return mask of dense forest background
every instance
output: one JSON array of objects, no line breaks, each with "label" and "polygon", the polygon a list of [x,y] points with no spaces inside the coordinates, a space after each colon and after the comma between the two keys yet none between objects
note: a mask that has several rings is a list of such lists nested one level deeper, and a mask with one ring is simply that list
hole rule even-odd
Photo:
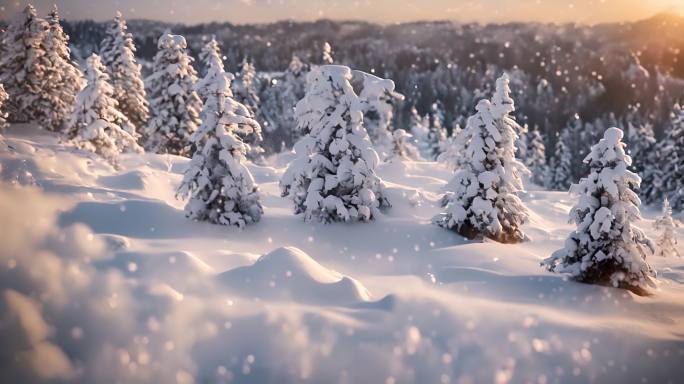
[{"label": "dense forest background", "polygon": [[[412,107],[433,120],[434,104],[438,102],[446,126],[450,131],[455,124],[463,126],[479,98],[490,96],[495,77],[506,71],[511,75],[519,122],[539,129],[545,135],[547,148],[552,148],[561,129],[578,118],[597,126],[619,125],[629,131],[629,125],[650,124],[659,139],[669,124],[672,107],[684,94],[684,62],[681,58],[684,47],[684,19],[674,14],[664,13],[642,21],[591,26],[568,24],[513,23],[497,25],[463,24],[452,22],[422,22],[387,25],[350,21],[283,22],[254,25],[236,25],[229,23],[210,23],[190,26],[143,20],[129,20],[129,31],[133,33],[144,73],[149,73],[158,38],[165,30],[185,36],[195,58],[207,40],[216,37],[226,57],[227,70],[237,72],[245,58],[257,68],[261,94],[271,85],[270,78],[285,70],[294,54],[306,63],[320,64],[323,44],[328,41],[333,47],[335,62],[395,80],[397,91],[407,96],[397,103],[394,124],[396,128],[410,128]],[[70,36],[74,56],[80,60],[99,49],[100,41],[105,37],[106,22],[66,20],[63,27]]]}]

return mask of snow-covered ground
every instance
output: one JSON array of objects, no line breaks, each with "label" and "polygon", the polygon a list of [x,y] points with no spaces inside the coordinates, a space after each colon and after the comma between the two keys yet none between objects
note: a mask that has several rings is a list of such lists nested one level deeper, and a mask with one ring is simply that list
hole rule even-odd
[{"label": "snow-covered ground", "polygon": [[[269,160],[270,166],[249,165],[262,191],[265,213],[261,222],[241,230],[187,220],[174,194],[188,160],[170,155],[123,155],[117,170],[96,156],[58,143],[57,137],[28,126],[13,126],[4,135],[6,148],[0,148],[0,338],[0,382],[32,382],[42,378],[83,382],[167,383],[256,382],[429,383],[680,382],[684,372],[684,259],[650,259],[658,272],[659,288],[651,297],[639,297],[622,290],[579,284],[543,270],[538,263],[561,245],[573,226],[567,223],[567,213],[574,200],[569,194],[543,191],[531,186],[523,199],[533,214],[524,229],[533,241],[517,245],[469,241],[430,223],[450,171],[434,162],[384,163],[377,171],[385,181],[393,207],[372,223],[316,225],[293,215],[290,200],[280,197],[278,180],[291,156],[285,154]],[[653,238],[652,220],[658,212],[647,211],[640,225]],[[680,252],[684,254],[684,228],[679,227]]]}]

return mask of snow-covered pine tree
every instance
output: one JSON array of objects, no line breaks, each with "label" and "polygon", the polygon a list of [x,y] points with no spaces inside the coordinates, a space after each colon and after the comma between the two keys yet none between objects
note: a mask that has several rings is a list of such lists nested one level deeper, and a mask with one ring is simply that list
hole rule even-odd
[{"label": "snow-covered pine tree", "polygon": [[306,84],[306,75],[308,72],[308,67],[297,56],[293,56],[283,78],[280,97],[281,106],[282,112],[280,120],[280,124],[289,135],[289,139],[291,143],[295,142],[305,134],[297,129],[297,120],[295,114],[295,109],[297,102],[305,96]]},{"label": "snow-covered pine tree", "polygon": [[445,116],[444,109],[441,102],[437,101],[431,105],[430,123],[426,140],[426,150],[428,159],[433,160],[437,160],[440,154],[447,150],[447,132],[445,126]]},{"label": "snow-covered pine tree", "polygon": [[236,78],[232,85],[232,89],[235,96],[235,100],[246,106],[254,113],[258,110],[260,102],[257,90],[256,77],[256,70],[253,64],[245,57],[240,66],[240,70],[236,77]]},{"label": "snow-covered pine tree", "polygon": [[672,119],[667,131],[665,138],[661,141],[660,148],[660,164],[662,171],[655,183],[660,190],[661,197],[668,197],[671,205],[674,210],[678,212],[684,210],[684,109],[676,104],[672,113]]},{"label": "snow-covered pine tree", "polygon": [[[241,68],[232,84],[232,90],[236,101],[247,107],[253,117],[257,114],[261,102],[257,90],[258,87],[255,67],[251,62],[244,58],[241,64]],[[260,159],[264,151],[260,144],[263,140],[260,125],[259,128],[251,131],[249,135],[240,137],[244,142],[250,146],[247,155],[249,159],[254,160]]]},{"label": "snow-covered pine tree", "polygon": [[581,160],[586,156],[586,149],[582,149],[583,124],[579,116],[575,115],[570,122],[561,132],[556,143],[554,154],[545,183],[546,187],[553,190],[567,191],[573,183],[580,179],[584,165]]},{"label": "snow-covered pine tree", "polygon": [[117,109],[118,103],[113,97],[113,88],[108,82],[108,77],[98,55],[93,54],[86,61],[86,76],[87,84],[77,96],[75,106],[68,124],[67,137],[79,148],[91,151],[100,155],[114,163],[120,152],[130,152],[141,153],[143,149],[137,145],[136,138],[129,132],[135,132],[135,129],[126,117]]},{"label": "snow-covered pine tree", "polygon": [[663,202],[662,215],[655,220],[654,225],[655,228],[659,233],[656,243],[656,255],[664,257],[673,256],[682,257],[677,248],[677,244],[676,231],[677,225],[672,217],[672,210],[668,200],[666,197]]},{"label": "snow-covered pine tree", "polygon": [[322,64],[325,65],[329,65],[334,63],[332,48],[330,44],[326,41],[323,45],[322,54]]},{"label": "snow-covered pine tree", "polygon": [[46,119],[52,107],[46,98],[44,93],[48,88],[47,73],[53,73],[53,65],[48,57],[48,53],[45,44],[50,25],[43,19],[38,17],[35,8],[29,4],[18,19],[10,25],[3,35],[3,55],[0,59],[0,80],[9,96],[7,107],[9,114],[9,119],[16,122],[39,121]]},{"label": "snow-covered pine tree", "polygon": [[410,108],[410,121],[409,119],[410,131],[411,133],[418,142],[422,142],[426,140],[429,130],[429,124],[419,113],[415,105]]},{"label": "snow-covered pine tree", "polygon": [[62,129],[74,106],[75,100],[77,95],[84,85],[82,72],[71,59],[70,52],[68,45],[69,38],[62,29],[57,7],[54,5],[47,19],[49,27],[48,32],[45,36],[44,46],[47,52],[47,57],[51,64],[46,70],[44,75],[46,79],[43,95],[49,105],[41,115],[39,121],[42,126],[54,131],[58,131]]},{"label": "snow-covered pine tree", "polygon": [[364,116],[364,125],[372,142],[380,152],[390,152],[393,140],[391,127],[394,110],[393,104],[397,101],[403,100],[404,96],[394,91],[395,85],[393,81],[388,79],[383,79],[373,75],[360,71],[353,71],[353,76],[352,83],[355,84],[358,82],[361,89],[359,93]]},{"label": "snow-covered pine tree", "polygon": [[461,168],[469,162],[465,155],[465,142],[466,136],[463,132],[463,129],[457,124],[452,132],[452,135],[447,140],[445,144],[445,149],[437,158],[437,162],[445,164],[451,169],[456,170]]},{"label": "snow-covered pine tree", "polygon": [[504,243],[513,243],[523,241],[526,237],[520,228],[527,219],[529,213],[517,194],[523,190],[521,175],[529,172],[523,164],[515,158],[515,143],[519,129],[516,122],[508,115],[515,110],[513,101],[510,97],[509,81],[507,76],[503,74],[496,82],[496,90],[491,101],[481,99],[476,108],[477,113],[469,118],[465,129],[460,135],[463,144],[463,167],[457,170],[453,178],[447,185],[448,192],[443,199],[446,211],[433,219],[434,223],[445,228],[454,230],[470,239],[485,237]]},{"label": "snow-covered pine tree", "polygon": [[648,288],[654,286],[655,273],[646,261],[646,257],[653,254],[653,245],[641,230],[632,224],[640,218],[640,200],[632,189],[639,187],[640,177],[628,169],[631,164],[631,158],[625,152],[625,146],[622,141],[623,133],[619,128],[610,128],[604,133],[604,138],[591,148],[591,153],[583,160],[590,168],[590,173],[577,184],[573,185],[572,192],[579,195],[579,202],[571,209],[570,216],[577,226],[566,241],[565,246],[543,262],[543,266],[554,272],[570,274],[577,281],[629,289],[638,294],[645,294]]},{"label": "snow-covered pine tree", "polygon": [[360,102],[351,85],[351,70],[345,66],[328,65],[313,68],[309,74],[306,95],[296,106],[298,125],[308,133],[295,145],[296,157],[282,177],[280,184],[283,196],[289,196],[294,202],[296,214],[303,214],[305,220],[327,222],[338,221],[371,220],[379,214],[379,208],[389,206],[381,179],[376,175],[374,170],[379,161],[364,127]]},{"label": "snow-covered pine tree", "polygon": [[518,133],[518,138],[516,141],[516,157],[520,159],[525,163],[526,163],[528,156],[529,127],[527,125],[523,125]]},{"label": "snow-covered pine tree", "polygon": [[7,120],[8,114],[5,107],[8,99],[8,95],[5,90],[3,85],[1,83],[0,85],[0,132],[6,128],[7,124]]},{"label": "snow-covered pine tree", "polygon": [[132,34],[128,32],[126,22],[121,13],[117,11],[114,21],[107,28],[105,37],[100,45],[101,60],[107,69],[114,92],[114,98],[119,102],[119,109],[136,127],[143,128],[147,123],[149,116],[149,106],[146,96],[145,87],[141,75],[141,66],[136,62],[135,55],[136,49]]},{"label": "snow-covered pine tree", "polygon": [[543,138],[536,126],[532,131],[528,132],[527,137],[527,144],[526,149],[527,156],[524,162],[527,167],[530,171],[532,175],[531,181],[538,185],[543,185],[545,176],[547,171],[547,165],[545,147]]},{"label": "snow-covered pine tree", "polygon": [[230,84],[233,77],[225,73],[214,75],[212,84],[206,84],[205,88],[207,97],[203,112],[204,120],[198,130],[192,134],[191,140],[196,149],[178,191],[178,196],[191,196],[185,208],[186,215],[193,220],[206,221],[217,224],[241,227],[260,220],[263,211],[257,186],[250,172],[243,164],[248,147],[235,132],[240,131],[260,130],[259,124],[247,108],[233,99]]},{"label": "snow-covered pine tree", "polygon": [[194,88],[198,76],[192,65],[193,60],[186,52],[187,45],[183,36],[163,34],[158,41],[158,51],[154,58],[154,72],[146,80],[150,104],[150,116],[145,133],[144,143],[147,150],[157,153],[166,153],[184,156],[190,156],[190,137],[201,122],[199,116],[202,109],[202,103]]},{"label": "snow-covered pine tree", "polygon": [[234,76],[225,72],[224,65],[219,46],[217,41],[213,37],[208,43],[204,45],[200,53],[199,58],[205,69],[205,75],[196,84],[196,90],[202,101],[206,103],[207,97],[211,96],[212,88],[214,88],[217,78],[221,77],[230,76],[230,81],[234,81]]},{"label": "snow-covered pine tree", "polygon": [[386,161],[400,160],[419,160],[421,157],[419,151],[413,144],[413,136],[402,129],[397,129],[392,132],[392,149],[390,154],[386,157]]},{"label": "snow-covered pine tree", "polygon": [[631,149],[630,154],[633,160],[633,168],[635,172],[640,175],[641,179],[640,197],[647,204],[653,203],[661,198],[656,184],[656,179],[660,177],[659,151],[651,124],[641,124],[636,127],[631,126],[630,122],[629,139],[629,144]]}]

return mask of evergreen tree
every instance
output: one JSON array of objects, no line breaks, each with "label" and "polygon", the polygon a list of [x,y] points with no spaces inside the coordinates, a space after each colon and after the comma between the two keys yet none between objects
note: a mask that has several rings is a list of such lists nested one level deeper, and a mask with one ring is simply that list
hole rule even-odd
[{"label": "evergreen tree", "polygon": [[299,139],[303,133],[298,130],[295,115],[295,104],[304,97],[307,68],[297,56],[293,56],[287,69],[282,76],[273,78],[268,86],[261,95],[261,105],[258,112],[259,121],[268,134],[264,136],[264,144],[265,150],[277,151],[287,147],[291,147],[295,141]]},{"label": "evergreen tree", "polygon": [[391,154],[387,156],[386,161],[401,160],[420,160],[420,155],[417,148],[413,145],[412,140],[414,138],[403,129],[397,129],[392,132],[392,149]]},{"label": "evergreen tree", "polygon": [[75,107],[68,123],[67,137],[78,147],[98,154],[110,161],[115,162],[120,152],[129,152],[142,153],[141,149],[136,142],[136,138],[131,132],[135,133],[135,129],[124,114],[117,109],[118,103],[113,97],[113,88],[108,82],[109,78],[98,56],[94,54],[86,60],[86,73],[87,85],[77,96]]},{"label": "evergreen tree", "polygon": [[631,149],[630,154],[633,160],[633,169],[641,178],[640,196],[645,203],[653,203],[660,198],[658,189],[656,186],[656,179],[660,177],[659,151],[651,124],[641,124],[637,128],[631,127],[629,137],[629,142]]},{"label": "evergreen tree", "polygon": [[280,185],[283,196],[288,196],[294,201],[296,214],[302,213],[306,221],[314,220],[324,222],[361,220],[368,221],[378,216],[380,207],[389,206],[381,180],[374,171],[379,159],[363,126],[363,114],[359,107],[360,102],[351,85],[351,70],[343,66],[326,65],[312,69],[309,75],[306,96],[297,104],[296,111],[299,126],[309,133],[295,145],[296,157],[282,177]]},{"label": "evergreen tree", "polygon": [[113,22],[107,27],[106,35],[101,44],[100,50],[103,63],[107,69],[114,91],[114,98],[118,101],[120,111],[137,127],[144,127],[149,117],[149,106],[146,97],[145,87],[141,75],[141,66],[136,62],[135,55],[136,50],[132,34],[127,31],[127,25],[120,12],[117,12]]},{"label": "evergreen tree", "polygon": [[553,159],[547,175],[545,184],[548,189],[567,191],[572,184],[580,179],[584,166],[581,160],[586,156],[587,150],[582,148],[583,123],[576,114],[568,125],[562,130],[556,144]]},{"label": "evergreen tree", "polygon": [[662,171],[655,183],[656,187],[659,188],[661,196],[669,198],[672,208],[676,211],[680,211],[684,210],[684,109],[677,104],[674,108],[671,122],[665,137],[662,141],[660,147],[660,160]]},{"label": "evergreen tree", "polygon": [[430,118],[431,122],[426,139],[426,146],[427,158],[431,160],[437,160],[440,154],[446,150],[447,140],[447,132],[444,124],[445,124],[444,110],[441,102],[438,101],[432,104]]},{"label": "evergreen tree", "polygon": [[564,248],[557,251],[542,263],[551,271],[570,274],[577,281],[629,289],[639,294],[645,294],[648,287],[654,286],[655,273],[646,261],[646,257],[653,254],[653,245],[640,229],[634,226],[633,222],[640,219],[639,205],[640,201],[633,189],[639,187],[640,177],[627,169],[631,164],[631,159],[625,152],[625,146],[622,142],[623,132],[617,128],[610,128],[605,133],[604,138],[591,148],[591,153],[583,160],[590,168],[590,174],[573,187],[572,191],[580,196],[579,201],[571,211],[570,216],[578,227],[566,241]]},{"label": "evergreen tree", "polygon": [[53,130],[61,130],[66,120],[73,109],[76,96],[84,85],[83,80],[83,75],[75,63],[71,60],[70,51],[68,44],[69,38],[64,32],[61,26],[57,6],[55,5],[47,18],[49,29],[46,35],[45,48],[47,52],[47,57],[51,64],[50,70],[46,72],[46,88],[43,94],[50,106],[42,117],[41,122],[44,127]]},{"label": "evergreen tree", "polygon": [[202,107],[202,103],[194,88],[198,76],[192,65],[193,60],[186,52],[187,43],[182,36],[165,34],[160,37],[158,44],[158,51],[154,59],[154,73],[146,79],[150,101],[150,108],[151,114],[145,134],[145,147],[150,151],[158,153],[168,153],[176,155],[186,156],[190,155],[190,137],[201,122],[199,117]]},{"label": "evergreen tree", "polygon": [[331,46],[328,42],[324,42],[323,46],[322,55],[322,64],[325,65],[329,65],[334,63],[332,48]]},{"label": "evergreen tree", "polygon": [[48,84],[49,80],[47,76],[51,74],[55,75],[54,68],[45,45],[50,26],[44,19],[38,17],[35,8],[29,4],[24,10],[20,19],[11,24],[3,35],[3,55],[0,59],[0,80],[9,96],[7,104],[7,109],[10,121],[21,122],[34,121],[43,122],[47,120],[53,106],[47,98]]},{"label": "evergreen tree", "polygon": [[545,176],[547,171],[547,165],[544,141],[537,127],[527,134],[526,157],[523,162],[531,172],[533,182],[538,185],[543,185]]},{"label": "evergreen tree", "polygon": [[5,108],[6,103],[8,99],[8,96],[2,84],[0,84],[0,133],[7,125],[7,119],[8,115]]},{"label": "evergreen tree", "polygon": [[252,113],[254,113],[258,110],[260,102],[257,90],[256,77],[256,70],[252,63],[247,60],[247,58],[244,58],[240,67],[240,71],[232,85],[233,92],[237,101],[249,108]]},{"label": "evergreen tree", "polygon": [[655,229],[660,232],[656,241],[656,255],[664,257],[673,256],[682,257],[677,248],[677,244],[676,231],[677,225],[672,217],[672,211],[667,198],[664,199],[662,210],[662,216],[657,218],[654,224]]},{"label": "evergreen tree", "polygon": [[508,75],[504,75],[496,81],[496,90],[491,101],[481,99],[476,108],[477,113],[469,118],[465,130],[460,134],[464,149],[462,166],[447,185],[448,194],[442,199],[447,211],[433,218],[436,225],[453,230],[470,239],[485,237],[501,242],[509,243],[522,241],[526,238],[520,227],[528,218],[527,210],[517,195],[523,188],[521,175],[528,172],[524,165],[515,158],[515,141],[517,137],[517,123],[508,115],[515,110],[513,100],[510,95]]},{"label": "evergreen tree", "polygon": [[206,102],[207,98],[211,95],[211,90],[218,79],[229,75],[231,83],[234,79],[233,75],[225,72],[224,65],[221,55],[220,49],[216,40],[213,37],[202,49],[199,56],[202,63],[205,69],[205,75],[197,82],[196,87],[197,92],[203,102]]},{"label": "evergreen tree", "polygon": [[217,224],[241,227],[260,220],[263,211],[257,186],[250,172],[243,164],[248,147],[235,132],[241,131],[260,130],[259,125],[247,108],[233,99],[230,84],[233,76],[218,73],[213,76],[213,83],[205,84],[206,98],[203,112],[204,120],[198,130],[192,134],[191,140],[196,149],[178,191],[179,196],[191,196],[185,208],[186,215],[193,220],[207,221]]},{"label": "evergreen tree", "polygon": [[418,142],[426,141],[429,130],[429,122],[426,122],[425,120],[419,113],[415,106],[412,106],[410,110],[410,119],[409,124],[411,133]]},{"label": "evergreen tree", "polygon": [[395,85],[392,80],[380,78],[371,74],[359,71],[353,71],[353,77],[352,82],[359,82],[361,90],[359,94],[364,116],[364,125],[372,142],[379,151],[390,151],[393,139],[392,134],[392,121],[394,108],[393,104],[397,101],[402,101],[404,96],[394,91]]},{"label": "evergreen tree", "polygon": [[[253,116],[258,113],[260,102],[257,90],[257,85],[256,70],[253,65],[245,57],[241,65],[241,69],[232,85],[235,100],[245,106]],[[260,144],[263,140],[260,125],[259,128],[251,131],[249,135],[240,138],[249,145],[248,158],[255,160],[259,159],[264,151]]]}]

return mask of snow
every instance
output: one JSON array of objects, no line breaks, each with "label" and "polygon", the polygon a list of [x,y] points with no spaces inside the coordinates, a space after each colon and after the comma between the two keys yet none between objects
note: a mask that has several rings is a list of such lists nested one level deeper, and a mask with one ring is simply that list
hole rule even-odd
[{"label": "snow", "polygon": [[[567,214],[576,200],[565,192],[552,192],[531,188],[520,196],[529,211],[529,222],[522,227],[532,241],[516,244],[464,240],[460,235],[430,224],[453,170],[438,163],[406,160],[379,164],[376,168],[393,206],[368,223],[308,224],[293,214],[290,200],[281,197],[278,183],[287,165],[288,153],[259,165],[244,163],[260,187],[264,212],[261,221],[242,230],[185,219],[183,203],[173,197],[190,160],[173,155],[120,154],[118,170],[94,154],[60,143],[56,136],[27,125],[13,125],[2,135],[8,150],[0,150],[0,314],[0,339],[7,354],[0,357],[2,382],[68,381],[83,382],[533,382],[677,382],[681,378],[684,349],[684,259],[658,256],[648,261],[658,273],[658,287],[650,297],[640,297],[622,289],[577,283],[542,269],[540,262],[561,246],[575,225],[567,223]],[[644,218],[634,223],[652,238],[658,237],[652,219],[660,215],[659,207],[642,211]],[[684,229],[681,225],[673,230],[682,239]]]}]

